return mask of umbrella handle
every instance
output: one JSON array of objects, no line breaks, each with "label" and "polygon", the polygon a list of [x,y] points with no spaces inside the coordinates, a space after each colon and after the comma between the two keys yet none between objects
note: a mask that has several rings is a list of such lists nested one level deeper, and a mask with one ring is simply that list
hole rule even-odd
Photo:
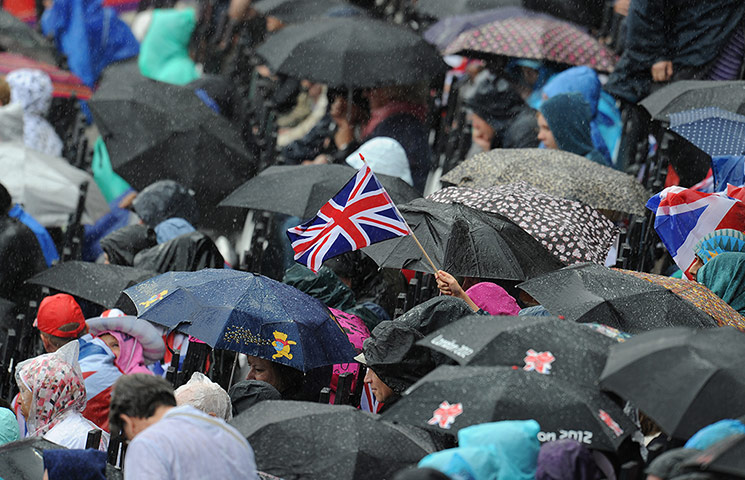
[{"label": "umbrella handle", "polygon": [[[171,334],[176,333],[177,329],[183,324],[189,324],[192,322],[186,321],[181,321],[175,326],[166,332],[166,339],[171,335]],[[167,341],[166,340],[165,344],[165,345],[167,349],[172,355],[176,355],[176,351],[169,345]]]}]

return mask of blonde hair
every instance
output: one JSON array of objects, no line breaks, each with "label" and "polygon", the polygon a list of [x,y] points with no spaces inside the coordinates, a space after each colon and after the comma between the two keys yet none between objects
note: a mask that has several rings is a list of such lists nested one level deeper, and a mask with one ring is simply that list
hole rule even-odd
[{"label": "blonde hair", "polygon": [[6,105],[10,103],[11,95],[10,87],[4,76],[0,76],[0,106]]}]

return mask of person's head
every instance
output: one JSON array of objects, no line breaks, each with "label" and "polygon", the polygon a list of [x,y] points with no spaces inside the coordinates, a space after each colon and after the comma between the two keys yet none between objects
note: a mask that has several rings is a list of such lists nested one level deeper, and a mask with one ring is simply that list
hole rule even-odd
[{"label": "person's head", "polygon": [[51,353],[86,333],[87,329],[84,316],[78,304],[71,295],[61,293],[46,297],[41,301],[34,326],[39,329],[42,342],[46,351]]},{"label": "person's head", "polygon": [[696,256],[694,262],[688,270],[688,273],[692,279],[696,280],[699,269],[712,259],[718,255],[725,252],[734,252],[745,253],[745,233],[734,229],[720,229],[709,233],[700,239],[693,248]]},{"label": "person's head", "polygon": [[14,412],[9,408],[0,408],[0,446],[15,441],[20,440],[20,436],[18,420]]},{"label": "person's head", "polygon": [[9,211],[12,206],[12,198],[10,194],[4,185],[0,184],[0,216],[3,216],[7,215]]},{"label": "person's head", "polygon": [[153,247],[157,245],[157,238],[154,230],[144,225],[130,225],[111,232],[100,241],[100,245],[105,254],[105,262],[116,265],[131,266],[133,265],[135,255],[142,250]]},{"label": "person's head", "polygon": [[380,378],[374,371],[372,368],[368,368],[364,378],[364,383],[369,384],[371,392],[372,392],[378,402],[384,403],[391,400],[395,396],[395,392],[384,382]]},{"label": "person's head", "polygon": [[281,400],[282,398],[278,390],[271,385],[265,382],[256,380],[243,380],[231,386],[228,392],[232,406],[232,410],[233,416],[236,416],[260,402],[266,400]]},{"label": "person's head", "polygon": [[696,277],[698,282],[704,285],[741,314],[745,314],[745,253],[723,252],[714,257],[699,269]]},{"label": "person's head", "polygon": [[183,185],[173,180],[160,180],[149,185],[134,198],[132,206],[136,214],[142,219],[143,223],[153,228],[167,219],[175,217],[182,218],[191,224],[196,224],[199,219],[199,211],[195,196],[195,192]]},{"label": "person's head", "polygon": [[16,368],[15,377],[19,390],[21,410],[26,420],[30,436],[42,436],[57,424],[68,411],[82,412],[86,404],[86,391],[83,376],[77,360],[79,351],[77,342],[71,342],[53,353],[47,353],[19,363]]},{"label": "person's head", "polygon": [[302,382],[302,372],[293,368],[259,357],[248,355],[248,362],[250,370],[245,380],[256,380],[265,382],[271,385],[281,393],[283,393],[297,384]]},{"label": "person's head", "polygon": [[11,99],[11,93],[9,85],[4,76],[0,76],[0,106],[3,106],[9,104]]},{"label": "person's head", "polygon": [[32,69],[18,69],[9,73],[5,78],[10,87],[11,93],[11,101],[22,105],[25,113],[30,114],[43,116],[47,114],[52,103],[53,86],[52,81],[48,74],[40,70]]},{"label": "person's head", "polygon": [[365,91],[365,97],[367,98],[371,110],[379,108],[393,102],[402,102],[416,104],[426,104],[427,87],[427,83],[416,83],[418,84],[389,86],[373,88]]},{"label": "person's head", "polygon": [[174,394],[178,405],[190,405],[212,416],[228,421],[232,419],[232,414],[231,401],[227,392],[219,385],[209,380],[206,376],[199,372],[195,372],[187,383],[177,388]]},{"label": "person's head", "polygon": [[347,89],[341,88],[329,88],[326,94],[330,108],[329,113],[333,119],[346,119],[352,125],[357,125],[364,122],[368,116],[368,102],[363,94],[362,90],[353,90],[351,107],[349,101],[349,93]]},{"label": "person's head", "polygon": [[547,148],[558,149],[584,156],[593,151],[594,147],[592,142],[590,122],[592,117],[590,108],[581,93],[563,93],[550,98],[541,105],[537,117],[539,128],[538,139],[542,141]]},{"label": "person's head", "polygon": [[114,434],[121,432],[127,440],[131,440],[142,431],[159,420],[166,411],[177,405],[172,387],[164,378],[145,374],[122,375],[115,383],[112,391],[109,414],[110,431]]},{"label": "person's head", "polygon": [[489,76],[478,83],[473,94],[465,100],[464,105],[472,111],[471,118],[473,140],[484,149],[488,150],[501,145],[503,132],[515,116],[526,107],[525,103],[506,80],[492,76]]},{"label": "person's head", "polygon": [[402,145],[394,139],[389,137],[375,137],[362,144],[358,149],[346,158],[346,163],[356,169],[362,168],[363,163],[362,156],[370,167],[376,174],[380,174],[398,177],[413,187],[413,180],[408,159],[405,151]]}]

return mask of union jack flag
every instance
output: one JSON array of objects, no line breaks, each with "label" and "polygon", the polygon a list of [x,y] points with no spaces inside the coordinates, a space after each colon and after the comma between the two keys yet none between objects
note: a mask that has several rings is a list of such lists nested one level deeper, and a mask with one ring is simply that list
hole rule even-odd
[{"label": "union jack flag", "polygon": [[325,260],[387,239],[408,235],[410,231],[405,221],[383,187],[366,163],[349,182],[330,200],[320,209],[314,218],[298,226],[288,229],[287,233],[295,253],[294,258],[297,262],[305,265],[316,273]]}]

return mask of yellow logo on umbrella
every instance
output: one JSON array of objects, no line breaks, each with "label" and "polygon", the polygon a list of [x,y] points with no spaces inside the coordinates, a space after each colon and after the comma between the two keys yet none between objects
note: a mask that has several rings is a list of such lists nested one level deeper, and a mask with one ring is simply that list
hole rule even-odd
[{"label": "yellow logo on umbrella", "polygon": [[277,353],[272,356],[273,360],[281,357],[285,357],[290,360],[294,357],[290,352],[291,345],[296,345],[296,341],[287,341],[287,334],[278,331],[274,331],[273,334],[275,338],[274,342],[271,342]]},{"label": "yellow logo on umbrella", "polygon": [[150,306],[154,303],[160,300],[166,295],[168,294],[168,290],[164,290],[158,294],[156,294],[151,297],[146,301],[144,302],[140,302],[139,304],[144,306],[144,308],[148,308]]}]

